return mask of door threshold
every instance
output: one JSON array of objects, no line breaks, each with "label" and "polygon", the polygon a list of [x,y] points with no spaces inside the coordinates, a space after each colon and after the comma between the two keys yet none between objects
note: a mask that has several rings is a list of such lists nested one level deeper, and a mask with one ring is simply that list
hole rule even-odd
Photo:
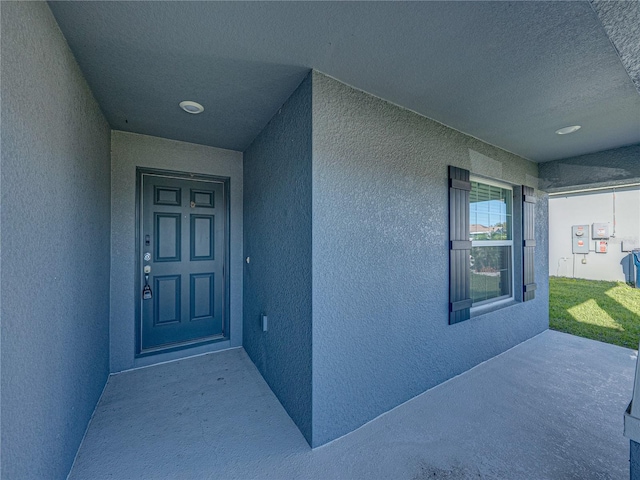
[{"label": "door threshold", "polygon": [[143,350],[135,355],[136,358],[140,358],[162,353],[167,353],[205,345],[222,341],[229,340],[229,337],[222,335],[215,335],[217,336],[207,337],[190,341],[173,344],[170,344]]}]

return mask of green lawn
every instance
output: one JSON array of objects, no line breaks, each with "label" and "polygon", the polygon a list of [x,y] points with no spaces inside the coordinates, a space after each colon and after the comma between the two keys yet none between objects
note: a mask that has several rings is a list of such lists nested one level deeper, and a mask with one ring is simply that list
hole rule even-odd
[{"label": "green lawn", "polygon": [[561,277],[550,277],[550,328],[575,335],[621,346],[637,350],[640,337],[640,289],[635,289],[624,283],[565,278]]}]

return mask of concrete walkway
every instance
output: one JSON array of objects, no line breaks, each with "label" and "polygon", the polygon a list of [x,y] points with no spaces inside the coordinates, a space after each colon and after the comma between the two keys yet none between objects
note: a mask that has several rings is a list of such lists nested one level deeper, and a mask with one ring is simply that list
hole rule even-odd
[{"label": "concrete walkway", "polygon": [[631,397],[636,352],[630,350],[556,332],[548,331],[411,400],[344,437],[312,451],[242,349],[211,354],[111,376],[70,475],[71,479],[320,479],[581,479],[628,479],[628,442],[623,436],[623,413]]}]

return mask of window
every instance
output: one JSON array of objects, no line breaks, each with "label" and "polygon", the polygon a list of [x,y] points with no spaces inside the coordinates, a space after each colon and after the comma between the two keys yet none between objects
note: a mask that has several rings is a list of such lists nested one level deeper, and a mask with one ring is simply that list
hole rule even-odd
[{"label": "window", "polygon": [[513,298],[513,191],[510,186],[487,180],[472,177],[469,195],[469,229],[471,244],[470,267],[470,280],[472,308],[501,300]]},{"label": "window", "polygon": [[524,185],[515,186],[471,176],[467,169],[448,165],[449,195],[449,324],[453,325],[471,319],[471,309],[477,317],[504,306],[535,299],[535,248],[536,200],[534,188]]}]

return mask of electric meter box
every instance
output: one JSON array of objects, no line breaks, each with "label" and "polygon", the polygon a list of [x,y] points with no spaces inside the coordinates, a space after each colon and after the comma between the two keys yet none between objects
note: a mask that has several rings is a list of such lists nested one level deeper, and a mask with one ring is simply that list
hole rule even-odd
[{"label": "electric meter box", "polygon": [[608,251],[608,241],[606,240],[598,240],[594,243],[596,244],[596,248],[595,249],[596,253],[607,253]]},{"label": "electric meter box", "polygon": [[589,225],[573,225],[572,228],[572,253],[585,254],[589,254]]},{"label": "electric meter box", "polygon": [[601,239],[609,239],[609,227],[608,223],[592,223],[592,239],[596,240]]}]

